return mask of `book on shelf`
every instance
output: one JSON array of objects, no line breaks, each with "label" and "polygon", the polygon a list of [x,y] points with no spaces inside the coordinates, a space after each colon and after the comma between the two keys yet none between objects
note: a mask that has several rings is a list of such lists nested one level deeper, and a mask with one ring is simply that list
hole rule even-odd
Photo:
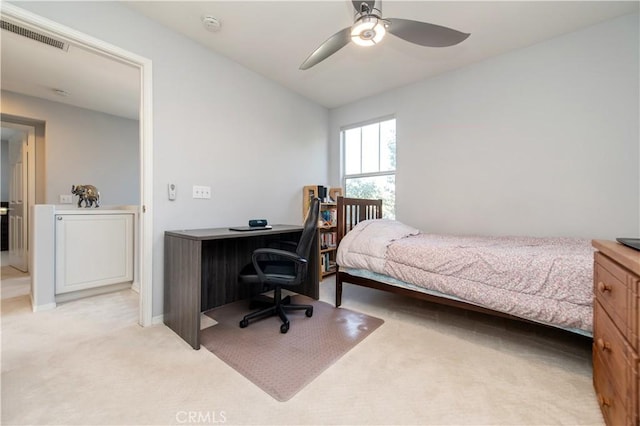
[{"label": "book on shelf", "polygon": [[332,272],[336,270],[337,265],[335,261],[331,259],[330,255],[329,253],[325,253],[321,255],[321,268],[322,272]]},{"label": "book on shelf", "polygon": [[333,231],[334,232],[322,232],[320,235],[320,241],[321,247],[322,249],[326,249],[335,248],[337,245],[337,232]]},{"label": "book on shelf", "polygon": [[342,195],[343,192],[341,187],[330,187],[322,185],[307,185],[303,187],[307,205],[312,198],[319,198],[322,203],[333,203],[337,202],[337,197]]}]

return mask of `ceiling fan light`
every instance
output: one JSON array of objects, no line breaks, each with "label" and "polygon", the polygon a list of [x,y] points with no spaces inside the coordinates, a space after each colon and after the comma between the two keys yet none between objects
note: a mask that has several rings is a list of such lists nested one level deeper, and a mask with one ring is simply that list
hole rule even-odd
[{"label": "ceiling fan light", "polygon": [[386,29],[383,22],[375,16],[365,16],[356,22],[351,29],[351,39],[355,44],[366,47],[373,46],[381,41],[384,37],[386,33]]}]

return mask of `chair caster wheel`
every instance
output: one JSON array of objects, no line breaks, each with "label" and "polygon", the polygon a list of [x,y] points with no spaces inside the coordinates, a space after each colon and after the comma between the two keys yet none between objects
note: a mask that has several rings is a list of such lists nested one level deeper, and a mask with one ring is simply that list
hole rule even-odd
[{"label": "chair caster wheel", "polygon": [[288,332],[289,328],[289,324],[287,323],[283,323],[280,328],[280,332],[284,334]]},{"label": "chair caster wheel", "polygon": [[308,317],[312,317],[313,313],[313,309],[306,309],[305,311],[305,315]]},{"label": "chair caster wheel", "polygon": [[241,328],[246,328],[248,325],[248,320],[244,319],[239,322],[240,329]]}]

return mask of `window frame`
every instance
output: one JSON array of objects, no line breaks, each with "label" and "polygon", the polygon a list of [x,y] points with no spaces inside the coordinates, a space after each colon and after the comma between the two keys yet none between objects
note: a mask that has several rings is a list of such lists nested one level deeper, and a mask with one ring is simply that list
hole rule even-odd
[{"label": "window frame", "polygon": [[[397,118],[395,114],[391,114],[340,127],[341,165],[342,186],[345,190],[345,196],[347,196],[346,191],[347,186],[346,183],[348,179],[394,176],[394,183],[397,176]],[[373,124],[378,124],[390,120],[395,120],[396,138],[396,163],[393,169],[386,171],[368,172],[353,174],[346,174],[346,144],[345,135],[348,130],[364,127]],[[360,170],[362,170],[362,161],[363,157],[362,152],[362,139],[361,137],[360,156]],[[378,169],[380,169],[381,157],[379,152],[378,157]],[[380,151],[380,135],[379,133],[378,142],[378,146]]]}]

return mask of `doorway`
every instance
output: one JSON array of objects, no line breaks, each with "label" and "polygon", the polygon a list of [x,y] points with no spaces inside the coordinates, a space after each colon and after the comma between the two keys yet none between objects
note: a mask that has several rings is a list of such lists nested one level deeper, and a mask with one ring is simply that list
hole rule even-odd
[{"label": "doorway", "polygon": [[30,207],[35,204],[35,127],[6,121],[0,122],[2,133],[2,148],[4,152],[3,157],[2,201],[7,204],[5,218],[7,230],[7,250],[2,263],[28,274],[30,270],[29,263],[29,233],[33,227],[30,216]]},{"label": "doorway", "polygon": [[143,326],[151,325],[152,321],[152,226],[152,212],[150,208],[152,204],[152,145],[151,76],[151,61],[147,59],[67,27],[24,10],[10,4],[5,4],[1,12],[3,20],[8,20],[17,25],[45,32],[96,53],[130,65],[138,69],[140,77],[140,97],[139,120],[140,148],[140,186],[139,225],[136,231],[137,239],[140,243],[136,250],[136,263],[137,277],[140,290],[139,323]]}]

